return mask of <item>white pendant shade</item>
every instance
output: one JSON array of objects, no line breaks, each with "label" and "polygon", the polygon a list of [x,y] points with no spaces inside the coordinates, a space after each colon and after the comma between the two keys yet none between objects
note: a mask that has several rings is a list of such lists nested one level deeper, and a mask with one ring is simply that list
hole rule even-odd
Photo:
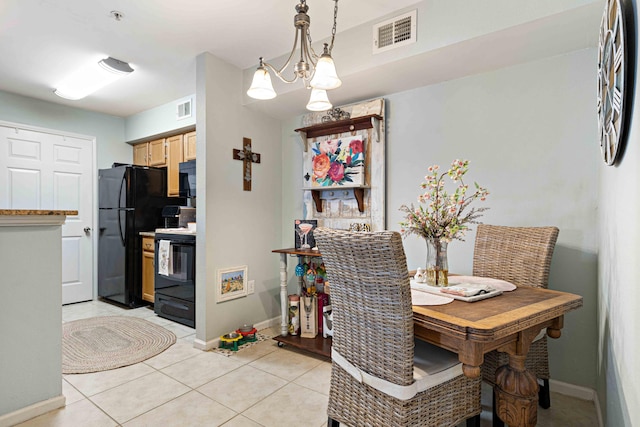
[{"label": "white pendant shade", "polygon": [[83,98],[105,86],[132,72],[134,70],[126,63],[110,57],[98,62],[91,63],[72,74],[57,86],[54,92],[57,95],[65,99],[76,100]]},{"label": "white pendant shade", "polygon": [[[296,13],[294,17],[295,37],[292,50],[287,60],[281,68],[276,67],[260,58],[259,66],[254,74],[251,86],[246,93],[251,98],[264,100],[273,98],[277,95],[273,88],[269,71],[286,84],[290,84],[300,80],[304,83],[306,89],[312,89],[311,96],[306,108],[312,111],[325,111],[332,108],[325,91],[340,87],[342,83],[337,74],[335,65],[331,55],[334,45],[337,25],[338,7],[338,0],[334,0],[333,15],[333,22],[330,41],[323,44],[323,51],[319,58],[312,45],[310,30],[311,19],[307,12],[309,8],[304,0],[296,0],[300,2],[295,7]],[[293,65],[293,75],[284,72],[291,65]],[[299,50],[299,56],[295,55]]]},{"label": "white pendant shade", "polygon": [[315,73],[310,83],[311,87],[324,90],[331,90],[340,87],[342,83],[337,74],[334,62],[331,56],[327,52],[326,54],[321,55],[316,65]]},{"label": "white pendant shade", "polygon": [[308,103],[306,108],[311,111],[325,111],[331,109],[332,105],[329,100],[327,94],[325,90],[317,89],[313,88],[311,91],[311,95]]},{"label": "white pendant shade", "polygon": [[263,67],[259,67],[254,74],[251,86],[247,91],[247,95],[254,99],[258,99],[262,100],[269,99],[276,97],[276,93],[273,88],[270,76],[267,70]]}]

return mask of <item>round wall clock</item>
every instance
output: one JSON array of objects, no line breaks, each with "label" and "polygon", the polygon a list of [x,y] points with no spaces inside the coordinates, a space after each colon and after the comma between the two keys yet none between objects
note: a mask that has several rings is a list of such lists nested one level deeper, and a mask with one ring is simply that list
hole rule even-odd
[{"label": "round wall clock", "polygon": [[620,156],[626,136],[629,121],[627,111],[631,109],[627,105],[631,100],[632,95],[631,80],[633,62],[630,57],[631,51],[629,47],[631,43],[630,37],[631,31],[630,25],[631,13],[625,9],[625,0],[607,0],[601,24],[599,37],[597,102],[598,122],[601,149],[604,160],[607,165],[612,165]]}]

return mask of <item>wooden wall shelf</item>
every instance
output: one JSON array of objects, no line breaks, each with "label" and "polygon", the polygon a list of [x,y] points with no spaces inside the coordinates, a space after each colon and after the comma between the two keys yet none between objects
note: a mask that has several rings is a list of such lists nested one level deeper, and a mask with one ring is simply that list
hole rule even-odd
[{"label": "wooden wall shelf", "polygon": [[321,136],[338,134],[366,129],[374,128],[377,136],[378,132],[376,123],[378,123],[383,119],[382,116],[375,114],[342,120],[316,124],[311,126],[295,129],[301,136],[306,147],[306,139]]},{"label": "wooden wall shelf", "polygon": [[[307,151],[307,138],[312,138],[320,136],[331,135],[373,128],[374,130],[375,139],[379,142],[379,125],[383,117],[377,114],[372,114],[348,119],[317,124],[307,127],[295,129],[302,138],[304,145],[304,150]],[[316,211],[321,213],[323,211],[322,207],[321,192],[328,191],[341,191],[341,188],[331,188],[323,189],[313,188],[311,192],[315,205]],[[364,187],[347,188],[353,191],[360,212],[364,212]]]},{"label": "wooden wall shelf", "polygon": [[364,212],[364,189],[370,187],[357,187],[347,188],[334,187],[330,188],[325,188],[321,189],[317,188],[310,189],[312,197],[314,201],[317,212],[323,212],[322,203],[321,192],[331,192],[352,191],[357,202],[359,212]]}]

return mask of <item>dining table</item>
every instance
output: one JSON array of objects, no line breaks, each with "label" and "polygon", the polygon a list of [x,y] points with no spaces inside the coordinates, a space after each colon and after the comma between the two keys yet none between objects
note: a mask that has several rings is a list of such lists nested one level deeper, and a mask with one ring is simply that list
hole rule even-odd
[{"label": "dining table", "polygon": [[535,375],[525,369],[525,361],[530,345],[543,329],[550,338],[559,338],[564,324],[564,316],[567,312],[580,308],[583,303],[582,297],[571,293],[554,290],[530,287],[519,287],[514,290],[489,298],[473,302],[455,300],[445,305],[413,305],[414,332],[416,337],[457,353],[465,375],[472,378],[480,377],[485,353],[496,350],[509,354],[509,363],[497,369],[494,389],[497,415],[509,426],[535,426],[537,422],[538,384]]}]

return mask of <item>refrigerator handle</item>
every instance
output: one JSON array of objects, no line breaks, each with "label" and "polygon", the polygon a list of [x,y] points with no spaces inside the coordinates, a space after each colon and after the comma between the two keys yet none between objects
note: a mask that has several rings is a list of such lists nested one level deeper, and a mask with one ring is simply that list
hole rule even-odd
[{"label": "refrigerator handle", "polygon": [[[118,208],[122,208],[121,204],[123,188],[126,181],[126,176],[127,178],[126,171],[125,170],[125,174],[123,174],[120,186],[118,197]],[[124,206],[127,207],[129,206]]]},{"label": "refrigerator handle", "polygon": [[[127,177],[126,170],[122,177],[118,197],[118,228],[122,244],[124,246],[126,245],[125,238],[123,231],[121,217],[123,210],[121,210],[122,206],[121,207],[122,195],[123,190]],[[125,214],[126,216],[126,212],[124,210]]]},{"label": "refrigerator handle", "polygon": [[118,228],[121,240],[123,246],[125,246],[126,242],[125,241],[125,237],[123,232],[122,225],[121,217],[122,213],[127,214],[127,211],[125,210],[118,210]]}]

